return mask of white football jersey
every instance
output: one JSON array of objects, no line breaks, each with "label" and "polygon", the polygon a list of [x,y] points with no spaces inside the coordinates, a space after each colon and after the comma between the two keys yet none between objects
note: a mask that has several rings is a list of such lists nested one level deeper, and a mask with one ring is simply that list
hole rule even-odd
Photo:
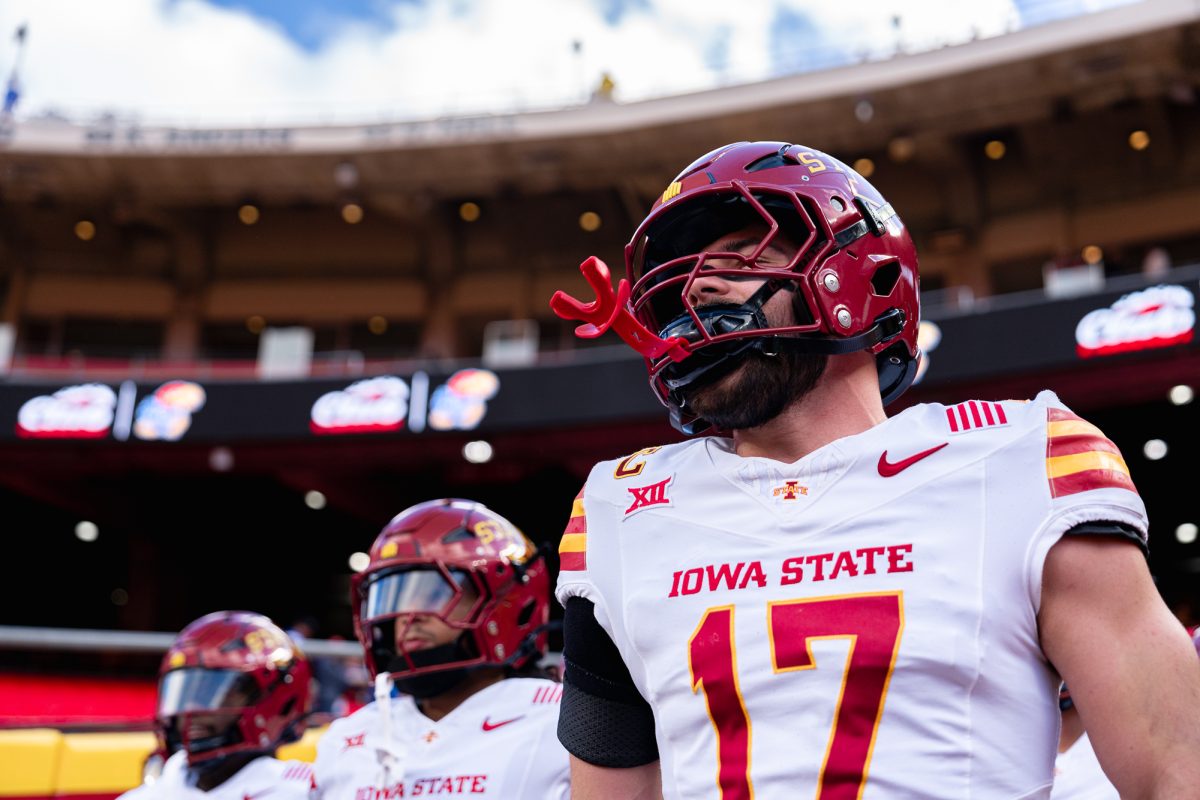
[{"label": "white football jersey", "polygon": [[146,783],[120,796],[119,800],[233,800],[251,800],[262,795],[265,800],[309,800],[312,786],[312,765],[298,761],[284,761],[265,756],[250,762],[218,787],[206,792],[190,784],[185,752],[178,751],[165,762],[161,775],[151,783]]},{"label": "white football jersey", "polygon": [[1058,678],[1039,647],[1037,620],[1044,558],[1065,531],[1083,522],[1106,520],[1127,524],[1145,537],[1146,512],[1117,449],[1098,429],[1069,412],[1049,391],[1032,400],[915,406],[860,434],[839,439],[791,464],[734,454],[730,439],[707,437],[644,451],[593,468],[562,540],[558,599],[581,596],[593,602],[598,623],[610,634],[641,693],[653,707],[665,798],[724,799],[1044,798],[1049,794],[1058,736]]},{"label": "white football jersey", "polygon": [[1051,800],[1120,800],[1118,792],[1108,779],[1101,767],[1085,732],[1066,752],[1058,754],[1055,764],[1054,785],[1050,795]]},{"label": "white football jersey", "polygon": [[[561,685],[544,679],[510,678],[486,687],[469,697],[441,720],[433,721],[420,712],[411,696],[392,697],[390,719],[385,722],[378,703],[369,704],[348,717],[334,721],[319,742],[315,768],[316,796],[325,800],[382,800],[426,796],[469,796],[487,800],[543,800],[569,797],[569,758],[556,736]],[[384,725],[390,725],[391,736],[384,736]],[[384,761],[390,765],[385,774]]]}]

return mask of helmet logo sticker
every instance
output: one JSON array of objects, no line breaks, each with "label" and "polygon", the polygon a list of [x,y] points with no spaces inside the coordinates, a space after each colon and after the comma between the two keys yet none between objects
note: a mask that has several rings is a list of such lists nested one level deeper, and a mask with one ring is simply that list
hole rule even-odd
[{"label": "helmet logo sticker", "polygon": [[654,506],[672,506],[673,504],[666,491],[673,481],[674,474],[658,482],[641,487],[630,487],[628,491],[632,497],[632,501],[629,507],[624,511],[624,519],[638,512]]},{"label": "helmet logo sticker", "polygon": [[662,194],[662,203],[666,203],[681,193],[682,187],[681,182],[677,181],[673,181]]}]

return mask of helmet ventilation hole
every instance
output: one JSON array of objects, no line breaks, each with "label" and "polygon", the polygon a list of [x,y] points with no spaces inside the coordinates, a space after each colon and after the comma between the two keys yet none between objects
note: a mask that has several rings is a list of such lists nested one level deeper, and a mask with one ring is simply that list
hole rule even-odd
[{"label": "helmet ventilation hole", "polygon": [[900,275],[900,265],[898,260],[894,259],[877,268],[871,279],[872,291],[876,296],[886,297],[890,295],[898,282]]},{"label": "helmet ventilation hole", "polygon": [[517,620],[517,626],[520,627],[527,625],[531,618],[535,609],[535,604],[533,600],[529,600],[521,610],[518,615]]}]

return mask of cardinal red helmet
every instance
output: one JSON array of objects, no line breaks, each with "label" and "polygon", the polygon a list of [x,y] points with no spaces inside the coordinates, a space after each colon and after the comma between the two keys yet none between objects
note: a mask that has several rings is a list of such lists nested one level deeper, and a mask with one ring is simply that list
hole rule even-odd
[{"label": "cardinal red helmet", "polygon": [[[625,250],[633,313],[640,323],[663,339],[683,337],[691,354],[677,363],[667,356],[647,359],[652,388],[672,413],[672,423],[688,434],[707,426],[688,411],[682,390],[722,376],[737,362],[733,359],[752,349],[772,354],[784,349],[820,354],[839,354],[867,350],[876,355],[883,401],[891,402],[911,384],[921,356],[916,342],[920,317],[916,250],[892,206],[858,173],[832,156],[803,146],[778,142],[739,142],[714,150],[684,169],[656,202]],[[694,308],[688,299],[693,282],[702,274],[736,279],[759,278],[767,282],[746,304]],[[761,307],[778,289],[794,289],[795,324],[780,328],[768,324]],[[718,252],[705,249],[722,237],[744,228],[756,231],[741,252]]]},{"label": "cardinal red helmet", "polygon": [[189,764],[195,765],[240,752],[269,753],[284,743],[299,739],[311,703],[311,668],[306,657],[285,632],[263,615],[242,611],[223,611],[210,614],[184,627],[164,657],[160,669],[157,720],[163,751],[186,750]]},{"label": "cardinal red helmet", "polygon": [[[460,499],[441,499],[414,505],[394,517],[377,537],[370,551],[369,567],[352,580],[352,605],[356,633],[363,647],[366,665],[373,676],[384,671],[399,679],[477,666],[519,669],[545,654],[549,611],[549,585],[545,562],[531,541],[508,520],[479,503]],[[453,646],[423,653],[400,648],[416,618],[429,616],[463,632]]]}]

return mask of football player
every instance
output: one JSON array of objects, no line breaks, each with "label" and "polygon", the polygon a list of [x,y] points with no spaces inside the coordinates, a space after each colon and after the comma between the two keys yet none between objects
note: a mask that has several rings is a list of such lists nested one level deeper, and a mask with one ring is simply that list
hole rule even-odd
[{"label": "football player", "polygon": [[312,783],[311,765],[277,760],[274,755],[279,745],[295,741],[302,735],[311,700],[310,666],[307,659],[283,631],[262,615],[241,611],[221,611],[200,618],[183,629],[165,655],[160,672],[156,719],[160,744],[159,757],[167,757],[158,776],[148,776],[145,783],[121,796],[127,800],[151,800],[155,798],[252,797],[269,792],[274,800],[308,798]]},{"label": "football player", "polygon": [[920,362],[917,256],[898,213],[867,181],[839,160],[812,148],[777,142],[742,142],[719,148],[689,165],[658,198],[626,248],[627,279],[613,289],[605,266],[591,258],[581,268],[598,295],[588,304],[558,293],[551,305],[589,338],[611,328],[646,358],[652,388],[683,433],[719,432],[595,465],[574,505],[562,544],[557,596],[565,607],[565,673],[559,736],[571,754],[575,798],[671,798],[1045,798],[1050,790],[1058,732],[1057,689],[1069,682],[1100,761],[1124,796],[1200,798],[1200,678],[1188,640],[1154,588],[1145,558],[1147,513],[1113,442],[1046,391],[1033,400],[920,405],[888,418],[883,409],[909,386]]},{"label": "football player", "polygon": [[376,687],[376,700],[350,716],[334,722],[319,742],[315,769],[317,796],[329,800],[459,794],[508,800],[564,798],[569,794],[568,755],[555,736],[562,685],[540,677],[535,664],[545,653],[549,612],[549,582],[543,557],[518,528],[481,504],[457,498],[421,503],[400,513],[383,529],[371,547],[369,567],[352,580],[352,600],[355,629]]}]

